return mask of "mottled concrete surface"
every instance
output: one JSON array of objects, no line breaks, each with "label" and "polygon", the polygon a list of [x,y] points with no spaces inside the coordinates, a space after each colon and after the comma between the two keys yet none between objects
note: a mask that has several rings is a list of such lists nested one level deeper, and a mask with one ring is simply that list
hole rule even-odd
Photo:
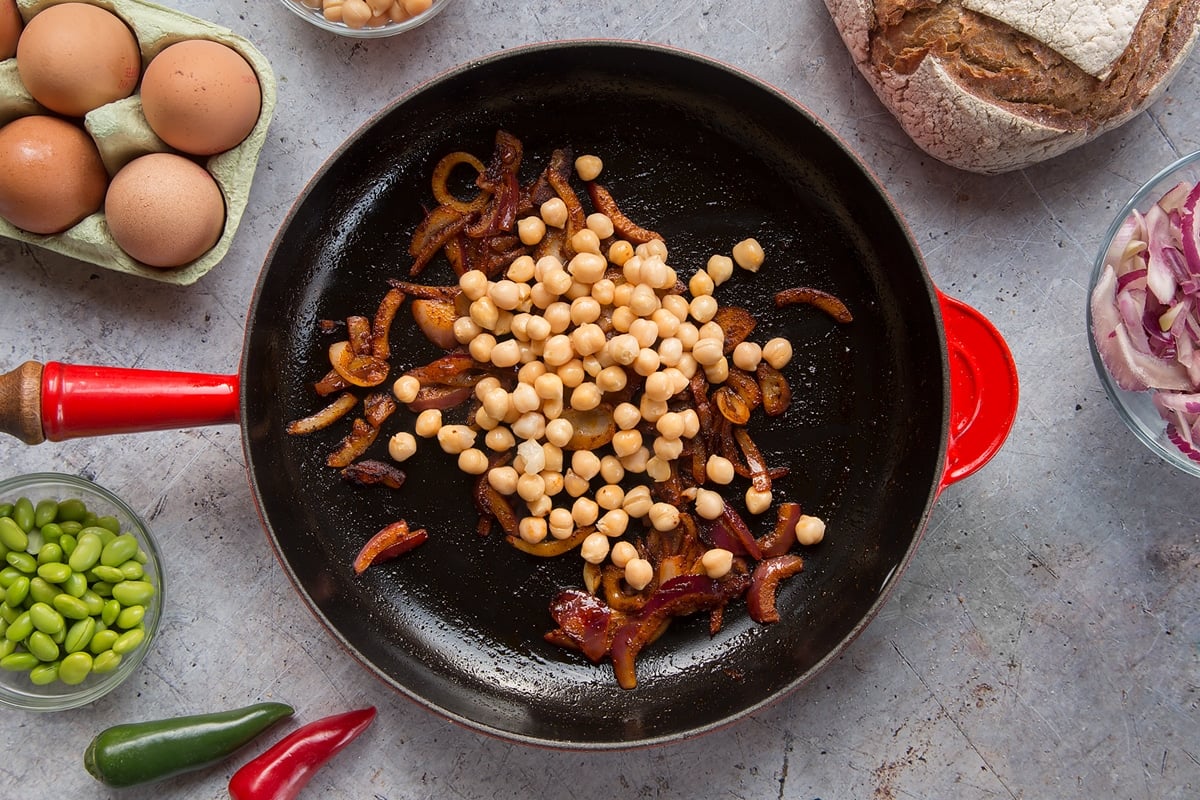
[{"label": "mottled concrete surface", "polygon": [[[115,797],[82,769],[81,753],[96,730],[119,721],[237,705],[272,696],[295,703],[303,720],[370,701],[381,709],[377,725],[317,776],[306,796],[365,799],[586,797],[899,799],[1192,798],[1200,794],[1200,552],[1195,482],[1154,459],[1121,427],[1092,370],[1084,330],[1085,279],[1099,238],[1119,204],[1159,167],[1200,145],[1200,77],[1193,57],[1162,101],[1121,129],[1048,164],[995,178],[966,174],[937,163],[915,148],[855,72],[821,0],[768,0],[763,3],[463,0],[415,34],[368,43],[330,37],[268,0],[174,0],[178,7],[243,33],[271,59],[279,79],[279,104],[241,228],[225,261],[192,288],[159,286],[13,243],[0,243],[0,367],[7,370],[30,358],[215,372],[236,371],[249,299],[270,241],[303,185],[344,138],[387,101],[452,65],[523,42],[594,36],[662,42],[720,57],[787,91],[847,140],[885,183],[914,232],[938,287],[983,311],[1007,337],[1023,379],[1020,409],[1008,445],[981,472],[945,490],[932,513],[923,543],[882,614],[818,679],[766,710],[696,740],[637,752],[556,753],[490,739],[441,719],[386,688],[345,655],[302,605],[275,560],[256,517],[237,430],[233,426],[24,446],[9,438],[0,444],[0,475],[48,469],[84,474],[112,488],[152,519],[173,581],[161,639],[134,680],[91,707],[49,716],[5,711],[0,729],[0,794],[9,797]],[[119,792],[121,798],[222,798],[236,761],[154,787]]]}]

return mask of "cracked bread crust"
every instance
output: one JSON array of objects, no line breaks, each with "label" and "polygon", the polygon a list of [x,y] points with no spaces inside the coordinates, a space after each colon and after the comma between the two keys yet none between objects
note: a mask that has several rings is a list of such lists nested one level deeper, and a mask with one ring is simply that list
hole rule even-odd
[{"label": "cracked bread crust", "polygon": [[1160,96],[1193,47],[1197,35],[1200,0],[1148,0],[1127,44],[1100,80],[1048,45],[997,20],[965,8],[959,0],[825,0],[860,71],[914,141],[933,156],[955,167],[982,173],[997,173],[1022,168],[1062,153],[1128,121]]}]

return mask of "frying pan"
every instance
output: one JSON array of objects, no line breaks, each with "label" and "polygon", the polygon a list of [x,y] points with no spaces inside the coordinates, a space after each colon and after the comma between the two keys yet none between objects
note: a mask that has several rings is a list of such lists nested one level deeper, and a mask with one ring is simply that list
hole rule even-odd
[{"label": "frying pan", "polygon": [[[996,329],[977,312],[935,290],[907,229],[879,184],[838,138],[796,102],[734,68],[676,49],[617,41],[573,41],[523,47],[464,65],[435,79],[377,115],[331,156],[292,209],[267,258],[251,305],[240,372],[223,377],[28,363],[4,378],[2,428],[31,442],[125,430],[240,421],[252,490],[272,546],[302,599],[342,646],[384,682],[443,716],[504,739],[562,748],[618,748],[677,740],[729,723],[789,693],[834,659],[873,619],[915,551],[938,492],[982,466],[1002,445],[1016,412],[1017,379],[1010,353]],[[328,370],[328,339],[317,332],[317,320],[372,313],[392,276],[406,275],[408,243],[429,202],[431,167],[450,150],[468,150],[486,159],[501,127],[524,141],[526,180],[562,145],[604,158],[603,179],[629,216],[665,235],[672,264],[685,276],[741,239],[754,235],[769,255],[759,274],[741,273],[717,292],[722,304],[744,305],[757,315],[756,342],[784,334],[797,350],[787,372],[796,397],[787,415],[750,427],[770,463],[790,470],[776,485],[776,500],[793,500],[828,522],[827,540],[805,551],[806,568],[780,590],[781,623],[756,626],[736,604],[717,635],[709,635],[707,614],[677,621],[638,659],[638,687],[619,690],[610,668],[544,642],[550,598],[557,588],[581,584],[578,558],[535,559],[476,531],[468,478],[431,445],[406,464],[407,482],[398,492],[353,486],[324,464],[325,455],[346,432],[341,426],[307,437],[287,436],[284,426],[322,406],[310,384]],[[401,517],[432,532],[428,542],[403,558],[355,575],[350,563],[370,534]],[[842,297],[855,316],[842,326],[812,307],[772,308],[772,293],[797,284],[817,287]],[[392,329],[394,374],[438,355],[403,312]],[[423,278],[432,283],[452,280],[444,264]],[[411,430],[412,416],[404,409],[388,425]],[[368,454],[385,458],[385,434]]]}]

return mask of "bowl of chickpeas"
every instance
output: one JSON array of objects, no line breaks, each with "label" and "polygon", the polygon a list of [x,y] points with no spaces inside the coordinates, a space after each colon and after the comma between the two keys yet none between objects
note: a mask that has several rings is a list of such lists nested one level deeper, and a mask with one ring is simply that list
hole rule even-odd
[{"label": "bowl of chickpeas", "polygon": [[147,523],[129,505],[107,489],[81,477],[55,473],[33,473],[0,481],[0,680],[0,706],[27,711],[56,711],[84,706],[112,692],[136,671],[152,644],[162,612],[163,586],[157,548]]},{"label": "bowl of chickpeas", "polygon": [[355,38],[380,38],[396,35],[423,25],[434,17],[450,4],[451,0],[281,0],[287,8],[310,23],[324,30],[340,35]]}]

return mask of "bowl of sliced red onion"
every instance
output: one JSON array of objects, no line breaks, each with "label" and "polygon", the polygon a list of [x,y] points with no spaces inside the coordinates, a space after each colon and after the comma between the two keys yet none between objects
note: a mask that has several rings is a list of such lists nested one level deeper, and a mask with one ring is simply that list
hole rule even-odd
[{"label": "bowl of sliced red onion", "polygon": [[1089,343],[1098,374],[1113,405],[1133,433],[1161,458],[1184,472],[1200,477],[1200,151],[1177,160],[1145,183],[1122,208],[1105,235],[1090,280],[1088,312]]}]

